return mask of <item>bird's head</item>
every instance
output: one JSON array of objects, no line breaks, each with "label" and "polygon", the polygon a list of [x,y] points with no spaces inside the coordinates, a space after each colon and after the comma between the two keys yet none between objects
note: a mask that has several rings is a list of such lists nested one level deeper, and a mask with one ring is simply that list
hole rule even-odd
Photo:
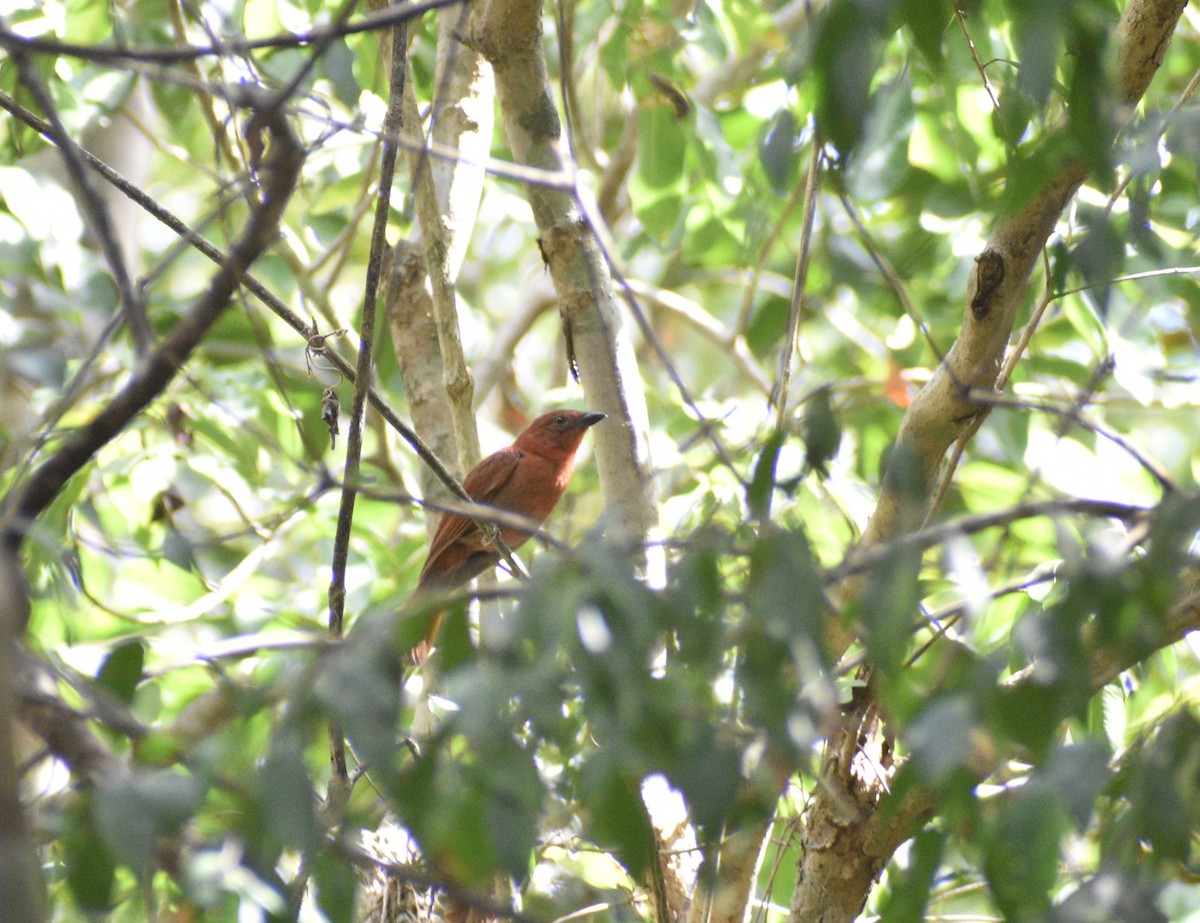
[{"label": "bird's head", "polygon": [[515,443],[517,448],[537,454],[559,454],[574,455],[588,429],[606,418],[605,413],[562,409],[548,412],[536,418],[518,437]]}]

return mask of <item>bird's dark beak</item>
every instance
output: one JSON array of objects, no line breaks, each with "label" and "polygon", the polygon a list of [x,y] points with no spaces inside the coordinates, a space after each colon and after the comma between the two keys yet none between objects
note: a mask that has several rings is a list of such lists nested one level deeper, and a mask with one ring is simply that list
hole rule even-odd
[{"label": "bird's dark beak", "polygon": [[578,425],[579,429],[586,429],[598,423],[606,418],[606,414],[599,412],[588,412],[579,418]]}]

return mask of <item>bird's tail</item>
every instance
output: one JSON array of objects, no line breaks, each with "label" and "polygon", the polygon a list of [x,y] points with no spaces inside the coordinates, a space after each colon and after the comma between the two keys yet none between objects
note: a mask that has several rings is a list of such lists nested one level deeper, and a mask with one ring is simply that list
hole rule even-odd
[{"label": "bird's tail", "polygon": [[423,637],[409,651],[407,657],[408,663],[413,666],[422,666],[428,658],[445,613],[445,609],[440,609],[430,615],[428,626]]},{"label": "bird's tail", "polygon": [[[474,551],[453,570],[447,573],[428,571],[422,573],[414,599],[425,594],[447,594],[469,582],[499,562],[500,554],[490,551]],[[422,639],[409,651],[408,658],[411,665],[420,666],[428,658],[445,614],[444,607],[426,615],[428,619],[428,627]]]}]

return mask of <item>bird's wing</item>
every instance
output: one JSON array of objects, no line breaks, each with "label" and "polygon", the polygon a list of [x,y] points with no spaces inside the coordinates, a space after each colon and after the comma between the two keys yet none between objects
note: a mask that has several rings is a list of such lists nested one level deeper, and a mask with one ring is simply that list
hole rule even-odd
[{"label": "bird's wing", "polygon": [[[491,502],[512,476],[524,453],[512,446],[500,450],[487,457],[469,472],[463,484],[464,490],[474,501],[485,504]],[[438,560],[446,549],[472,531],[477,531],[478,527],[471,518],[457,513],[446,513],[439,523],[432,540],[429,554],[421,573],[421,581],[438,574]]]}]

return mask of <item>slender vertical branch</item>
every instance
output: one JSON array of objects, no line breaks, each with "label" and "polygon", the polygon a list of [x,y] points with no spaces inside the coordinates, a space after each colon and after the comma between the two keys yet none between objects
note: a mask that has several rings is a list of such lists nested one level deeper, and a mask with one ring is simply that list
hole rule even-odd
[{"label": "slender vertical branch", "polygon": [[[447,399],[460,464],[465,472],[480,458],[480,448],[473,407],[473,380],[464,355],[460,333],[457,299],[449,259],[449,247],[457,238],[449,223],[442,197],[434,187],[432,163],[426,148],[413,156],[413,197],[420,226],[425,268],[430,288],[433,326],[437,341],[442,375],[441,382]],[[415,99],[410,93],[410,107],[415,110]]]},{"label": "slender vertical branch", "polygon": [[787,397],[790,385],[792,360],[797,345],[800,318],[807,278],[820,170],[822,142],[819,131],[814,130],[811,141],[812,149],[805,185],[800,244],[798,253],[789,314],[783,349],[780,358],[774,395],[776,407],[776,430],[781,431],[786,427]]},{"label": "slender vertical branch", "polygon": [[[479,459],[480,451],[472,404],[478,400],[473,374],[467,371],[460,338],[455,282],[469,243],[483,189],[486,157],[492,140],[494,117],[494,81],[490,65],[461,39],[469,6],[439,10],[435,93],[428,137],[423,132],[411,79],[405,93],[405,120],[409,136],[420,135],[420,143],[408,145],[410,173],[417,214],[413,235],[395,246],[386,303],[393,343],[415,427],[443,458],[465,472]],[[450,495],[425,466],[420,471],[423,497],[442,499]],[[432,157],[431,150],[435,145],[458,153],[453,157]]]},{"label": "slender vertical branch", "polygon": [[[329,592],[329,631],[332,636],[341,637],[344,631],[345,578],[361,460],[363,419],[372,367],[377,301],[384,253],[386,246],[386,232],[398,146],[397,142],[403,122],[403,101],[406,71],[407,21],[402,20],[392,28],[393,53],[389,89],[389,103],[384,124],[385,140],[382,149],[379,188],[371,239],[360,327],[360,342],[347,440],[345,471],[331,565],[332,574]],[[339,729],[331,727],[331,756],[334,772],[331,789],[349,787],[344,742]]]}]

